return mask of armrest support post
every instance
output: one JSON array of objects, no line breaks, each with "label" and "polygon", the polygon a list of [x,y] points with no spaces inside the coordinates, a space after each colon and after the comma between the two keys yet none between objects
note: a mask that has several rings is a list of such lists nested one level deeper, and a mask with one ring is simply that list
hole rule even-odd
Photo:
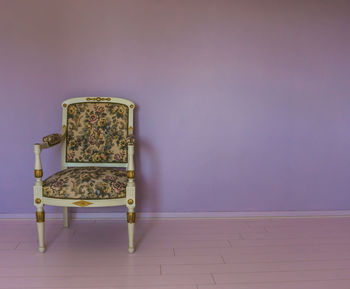
[{"label": "armrest support post", "polygon": [[[126,189],[126,205],[128,209],[128,222],[134,223],[135,221],[135,216],[134,209],[136,204],[135,201],[135,185],[134,176],[135,178],[134,169],[134,146],[133,142],[131,145],[129,142],[128,147],[128,160],[127,173],[128,181]],[[133,216],[133,219],[130,219],[130,216]]]},{"label": "armrest support post", "polygon": [[133,144],[129,144],[128,147],[128,163],[127,170],[128,182],[130,183],[134,183],[134,146]]},{"label": "armrest support post", "polygon": [[43,173],[40,155],[42,149],[50,148],[51,147],[62,142],[65,138],[66,130],[66,126],[63,126],[60,134],[55,134],[49,135],[43,138],[43,142],[41,143],[34,144],[35,163],[34,170],[34,175],[36,179],[35,184],[35,186],[41,186],[42,184],[42,179]]},{"label": "armrest support post", "polygon": [[43,175],[41,160],[40,156],[41,150],[41,144],[35,144],[34,147],[35,158],[34,175],[36,179],[36,185],[40,185],[42,183],[42,179],[41,179]]}]

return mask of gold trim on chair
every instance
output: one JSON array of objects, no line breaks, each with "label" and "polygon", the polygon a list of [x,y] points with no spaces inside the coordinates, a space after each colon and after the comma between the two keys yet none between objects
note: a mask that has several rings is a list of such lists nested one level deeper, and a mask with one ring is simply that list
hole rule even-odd
[{"label": "gold trim on chair", "polygon": [[127,223],[135,223],[136,215],[136,213],[134,212],[127,212]]},{"label": "gold trim on chair", "polygon": [[35,168],[34,173],[35,178],[41,178],[43,175],[43,170],[41,169],[38,170],[36,169]]},{"label": "gold trim on chair", "polygon": [[45,220],[45,212],[43,211],[37,211],[36,214],[36,219],[37,223],[43,223]]},{"label": "gold trim on chair", "polygon": [[87,97],[86,100],[89,101],[99,101],[97,102],[102,101],[111,101],[111,98],[110,97],[106,98],[100,97],[91,97],[93,98]]},{"label": "gold trim on chair", "polygon": [[131,170],[130,170],[128,171],[127,172],[127,177],[133,179],[135,176],[135,172]]},{"label": "gold trim on chair", "polygon": [[72,203],[75,205],[82,207],[86,207],[92,204],[94,203],[92,203],[87,201],[81,200],[80,201],[74,202]]}]

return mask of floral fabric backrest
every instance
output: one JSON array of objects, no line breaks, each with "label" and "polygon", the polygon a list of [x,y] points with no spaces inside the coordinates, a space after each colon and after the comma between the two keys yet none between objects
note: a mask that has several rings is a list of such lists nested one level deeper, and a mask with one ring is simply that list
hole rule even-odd
[{"label": "floral fabric backrest", "polygon": [[[123,103],[109,102],[83,102],[66,104],[66,123],[67,131],[65,149],[65,163],[127,163],[128,159],[127,152],[127,143],[126,139],[128,135],[128,129],[132,128],[129,123],[130,122],[129,113],[129,105]],[[135,106],[131,105],[132,109]]]}]

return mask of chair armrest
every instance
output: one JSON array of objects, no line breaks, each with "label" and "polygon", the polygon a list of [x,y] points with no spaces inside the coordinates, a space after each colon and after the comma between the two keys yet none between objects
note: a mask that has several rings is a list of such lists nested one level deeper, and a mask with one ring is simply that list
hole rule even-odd
[{"label": "chair armrest", "polygon": [[66,133],[66,126],[63,126],[60,134],[51,134],[43,138],[43,143],[40,143],[34,144],[35,162],[34,175],[36,179],[36,184],[39,185],[41,184],[41,178],[43,174],[40,154],[42,149],[48,148],[60,143],[65,139]]},{"label": "chair armrest", "polygon": [[43,139],[42,139],[44,143],[47,143],[50,147],[60,143],[61,141],[61,135],[56,133],[55,134],[51,134],[47,136],[43,137]]},{"label": "chair armrest", "polygon": [[51,147],[56,145],[60,143],[65,139],[66,133],[66,128],[64,125],[60,134],[57,133],[48,135],[42,138],[43,142],[44,143],[40,143],[40,149],[43,149]]}]

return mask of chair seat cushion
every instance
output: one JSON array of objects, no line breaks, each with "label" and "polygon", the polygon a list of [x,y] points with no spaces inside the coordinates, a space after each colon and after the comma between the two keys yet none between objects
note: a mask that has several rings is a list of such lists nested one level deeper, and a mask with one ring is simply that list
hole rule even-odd
[{"label": "chair seat cushion", "polygon": [[125,169],[118,168],[98,167],[73,167],[75,168],[70,168],[60,171],[43,181],[43,193],[44,197],[64,199],[110,199],[123,198],[126,196],[127,174]]}]

